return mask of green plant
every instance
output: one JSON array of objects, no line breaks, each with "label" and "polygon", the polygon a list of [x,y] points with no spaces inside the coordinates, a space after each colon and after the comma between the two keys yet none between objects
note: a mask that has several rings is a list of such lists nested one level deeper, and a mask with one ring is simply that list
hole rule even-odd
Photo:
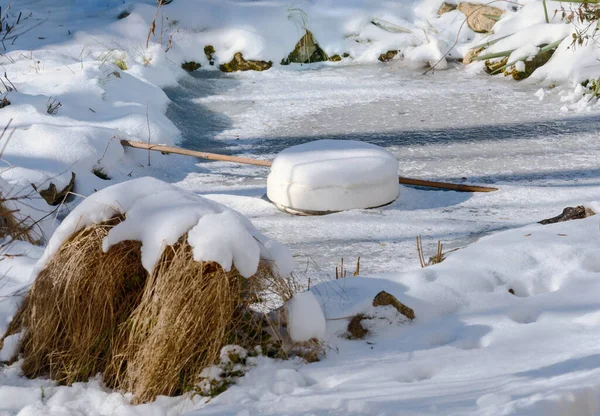
[{"label": "green plant", "polygon": [[114,64],[120,69],[125,72],[128,68],[126,63],[124,59],[118,58],[114,60]]},{"label": "green plant", "polygon": [[[111,48],[101,42],[97,42],[106,49],[98,55],[97,59],[101,62],[101,67],[107,63],[112,63],[116,65],[120,70],[125,71],[128,69],[126,61],[127,55],[125,52],[117,48]],[[83,49],[81,53],[83,54]]]}]

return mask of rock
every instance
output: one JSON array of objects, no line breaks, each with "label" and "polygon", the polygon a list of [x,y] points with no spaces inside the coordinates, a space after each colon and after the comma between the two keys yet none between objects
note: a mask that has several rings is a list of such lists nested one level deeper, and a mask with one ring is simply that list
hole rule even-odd
[{"label": "rock", "polygon": [[270,69],[272,66],[272,62],[249,60],[244,60],[242,53],[237,52],[234,56],[231,62],[224,64],[219,66],[219,69],[223,72],[250,71],[248,70],[259,71],[264,71]]},{"label": "rock", "polygon": [[378,59],[379,61],[384,62],[388,62],[390,61],[398,55],[399,51],[397,50],[390,50],[385,53],[381,54]]},{"label": "rock", "polygon": [[486,33],[491,31],[496,21],[493,17],[499,17],[503,14],[502,10],[494,7],[478,4],[465,2],[458,4],[457,9],[466,15],[468,26],[474,31],[478,33]]},{"label": "rock", "polygon": [[394,296],[384,291],[380,291],[375,297],[373,301],[373,306],[393,306],[396,310],[409,319],[412,320],[415,318],[414,310],[398,301]]},{"label": "rock", "polygon": [[304,36],[299,40],[294,49],[288,56],[281,61],[281,65],[287,65],[291,63],[302,63],[300,64],[319,62],[327,61],[329,56],[320,48],[311,31],[306,30]]},{"label": "rock", "polygon": [[467,65],[471,63],[475,57],[476,57],[485,49],[483,48],[473,48],[475,49],[470,49],[465,55],[462,60],[463,64]]},{"label": "rock", "polygon": [[189,61],[181,64],[182,69],[183,69],[189,72],[192,72],[200,68],[201,68],[201,64],[194,61]]},{"label": "rock", "polygon": [[216,52],[215,48],[211,45],[207,45],[204,49],[204,52],[211,66],[214,65],[214,56],[213,56]]},{"label": "rock", "polygon": [[76,175],[73,171],[72,176],[69,183],[63,190],[59,192],[56,187],[55,183],[50,183],[48,189],[43,190],[39,190],[36,186],[32,184],[32,186],[49,205],[55,206],[68,201],[70,197],[69,193],[73,191],[75,183]]},{"label": "rock", "polygon": [[441,16],[441,15],[454,10],[458,7],[454,4],[448,3],[447,2],[443,2],[439,9],[437,13]]},{"label": "rock", "polygon": [[362,326],[362,321],[369,318],[363,314],[359,314],[352,317],[347,327],[348,334],[346,338],[355,340],[358,339],[362,339],[370,332]]},{"label": "rock", "polygon": [[330,56],[328,60],[331,62],[337,62],[342,61],[342,57],[341,56],[336,54],[337,55]]},{"label": "rock", "polygon": [[514,289],[510,288],[509,287],[508,291],[510,294],[515,295],[515,293]]},{"label": "rock", "polygon": [[121,20],[129,16],[130,14],[130,12],[126,10],[123,10],[117,17],[117,19]]},{"label": "rock", "polygon": [[583,219],[597,214],[592,210],[583,206],[578,206],[576,207],[569,207],[565,208],[561,214],[555,217],[539,221],[539,223],[544,225],[568,221],[570,220]]},{"label": "rock", "polygon": [[0,100],[0,109],[5,107],[11,105],[11,102],[5,97],[2,98],[2,100]]},{"label": "rock", "polygon": [[528,78],[537,68],[542,66],[547,63],[552,56],[555,50],[549,50],[544,52],[540,53],[529,60],[523,61],[525,69],[523,71],[519,71],[516,67],[510,74],[516,80],[522,80]]}]

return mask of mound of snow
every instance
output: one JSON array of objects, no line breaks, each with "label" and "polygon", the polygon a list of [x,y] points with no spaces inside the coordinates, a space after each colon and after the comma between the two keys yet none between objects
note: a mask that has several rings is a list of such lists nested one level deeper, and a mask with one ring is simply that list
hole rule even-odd
[{"label": "mound of snow", "polygon": [[326,320],[320,305],[314,294],[309,291],[295,294],[291,300],[286,303],[286,307],[288,322],[288,329],[290,337],[293,342],[304,342],[314,338],[320,340],[324,340],[326,331]]},{"label": "mound of snow", "polygon": [[110,230],[102,244],[105,252],[113,245],[128,240],[136,240],[142,243],[141,253],[143,266],[150,274],[166,247],[174,244],[186,233],[196,261],[215,261],[227,271],[231,270],[232,264],[245,278],[255,274],[261,258],[272,261],[279,272],[285,274],[292,272],[294,263],[290,253],[286,247],[264,236],[241,214],[222,205],[153,178],[146,177],[115,185],[93,194],[76,207],[56,230],[36,268],[36,275],[59,248],[71,235],[89,225],[104,222],[118,215],[125,215],[126,219]]},{"label": "mound of snow", "polygon": [[387,204],[395,200],[399,196],[398,169],[398,161],[389,151],[374,145],[362,142],[347,140],[320,140],[288,148],[278,154],[273,163],[267,182],[267,197],[277,205],[296,210],[313,211],[335,211],[375,207]]}]

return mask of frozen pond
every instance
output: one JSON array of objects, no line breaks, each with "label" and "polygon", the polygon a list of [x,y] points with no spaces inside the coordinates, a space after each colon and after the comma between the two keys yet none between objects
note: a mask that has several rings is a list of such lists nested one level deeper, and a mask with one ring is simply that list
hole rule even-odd
[{"label": "frozen pond", "polygon": [[497,77],[467,75],[460,67],[427,75],[406,69],[397,63],[390,65],[322,67],[300,71],[281,69],[260,73],[224,75],[216,71],[198,72],[166,92],[175,103],[170,106],[168,115],[183,132],[182,145],[191,149],[270,158],[284,148],[307,141],[325,138],[362,140],[388,148],[398,157],[402,176],[447,181],[494,184],[502,189],[494,194],[471,194],[403,188],[400,199],[390,206],[376,210],[346,212],[325,217],[299,218],[280,213],[259,198],[265,193],[267,169],[204,161],[180,176],[182,186],[204,194],[228,194],[214,197],[249,215],[257,226],[329,272],[343,256],[349,263],[361,255],[364,271],[374,273],[418,267],[414,238],[423,235],[426,254],[432,254],[438,239],[450,247],[461,246],[489,232],[519,226],[557,214],[566,206],[600,198],[600,142],[597,137],[600,121],[597,115],[577,116],[562,112],[559,93],[553,90],[541,101],[534,95],[539,86]]}]

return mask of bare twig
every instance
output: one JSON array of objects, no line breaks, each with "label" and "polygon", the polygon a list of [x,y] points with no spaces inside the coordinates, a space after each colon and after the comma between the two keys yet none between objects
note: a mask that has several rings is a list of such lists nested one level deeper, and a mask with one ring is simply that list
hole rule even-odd
[{"label": "bare twig", "polygon": [[148,166],[152,165],[151,164],[151,148],[150,150],[151,134],[149,118],[149,108],[147,104],[146,118],[147,118],[148,138],[147,142],[148,144]]}]

